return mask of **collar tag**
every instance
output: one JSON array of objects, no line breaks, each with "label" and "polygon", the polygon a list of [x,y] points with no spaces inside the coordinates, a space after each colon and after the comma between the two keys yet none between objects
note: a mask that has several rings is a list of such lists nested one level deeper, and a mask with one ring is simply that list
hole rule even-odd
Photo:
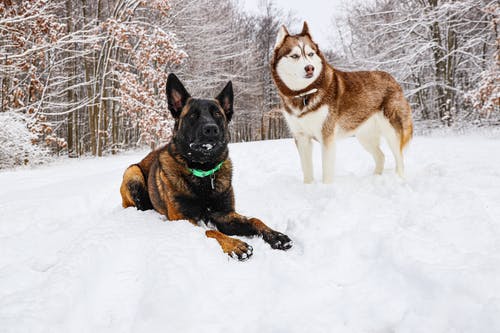
[{"label": "collar tag", "polygon": [[212,190],[216,189],[215,188],[215,184],[214,183],[215,179],[215,175],[213,173],[211,176],[210,174],[211,186]]},{"label": "collar tag", "polygon": [[308,97],[308,96],[317,92],[319,90],[316,88],[314,88],[310,90],[303,93],[299,94],[293,97],[296,98],[301,98],[303,103],[304,108],[306,106],[307,106],[309,98]]}]

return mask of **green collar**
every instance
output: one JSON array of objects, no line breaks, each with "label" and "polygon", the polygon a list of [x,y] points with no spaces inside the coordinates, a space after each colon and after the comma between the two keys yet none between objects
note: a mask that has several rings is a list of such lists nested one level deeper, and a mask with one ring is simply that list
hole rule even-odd
[{"label": "green collar", "polygon": [[202,178],[213,175],[213,174],[219,170],[224,162],[225,161],[222,161],[212,169],[211,170],[203,171],[205,170],[194,169],[188,168],[188,169],[193,175],[197,177]]}]

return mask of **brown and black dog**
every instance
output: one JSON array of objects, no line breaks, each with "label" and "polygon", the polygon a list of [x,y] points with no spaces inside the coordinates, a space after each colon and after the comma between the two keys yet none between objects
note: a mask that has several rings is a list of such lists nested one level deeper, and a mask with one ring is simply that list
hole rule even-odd
[{"label": "brown and black dog", "polygon": [[234,196],[232,184],[232,164],[228,154],[229,131],[228,125],[233,113],[233,93],[231,81],[215,99],[196,99],[191,97],[183,85],[173,73],[168,76],[166,90],[169,109],[175,121],[172,141],[165,146],[149,153],[142,161],[127,168],[124,174],[120,190],[123,207],[135,206],[140,210],[154,209],[171,220],[187,220],[196,225],[201,221],[215,226],[217,230],[206,230],[207,237],[216,239],[225,253],[243,261],[252,255],[252,247],[244,242],[226,235],[250,236],[259,235],[274,249],[288,250],[293,244],[289,237],[270,228],[257,218],[248,218],[235,212]]}]

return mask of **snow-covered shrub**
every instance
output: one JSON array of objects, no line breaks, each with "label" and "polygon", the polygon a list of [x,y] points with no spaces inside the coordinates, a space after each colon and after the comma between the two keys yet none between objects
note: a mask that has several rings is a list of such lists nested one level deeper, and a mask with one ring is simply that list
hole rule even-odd
[{"label": "snow-covered shrub", "polygon": [[5,168],[22,165],[35,164],[39,164],[48,161],[50,157],[48,149],[33,142],[37,137],[28,129],[28,121],[23,115],[18,113],[8,111],[0,113],[0,169]]}]

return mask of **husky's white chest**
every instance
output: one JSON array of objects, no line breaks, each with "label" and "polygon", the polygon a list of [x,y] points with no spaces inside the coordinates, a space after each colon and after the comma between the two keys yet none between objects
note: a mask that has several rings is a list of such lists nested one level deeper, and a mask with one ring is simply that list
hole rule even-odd
[{"label": "husky's white chest", "polygon": [[303,135],[311,137],[321,142],[323,140],[322,135],[322,130],[323,126],[328,114],[328,106],[323,106],[313,112],[310,112],[300,117],[296,116],[295,114],[301,114],[294,109],[294,115],[289,114],[285,111],[284,114],[285,118],[291,131],[294,136]]}]

